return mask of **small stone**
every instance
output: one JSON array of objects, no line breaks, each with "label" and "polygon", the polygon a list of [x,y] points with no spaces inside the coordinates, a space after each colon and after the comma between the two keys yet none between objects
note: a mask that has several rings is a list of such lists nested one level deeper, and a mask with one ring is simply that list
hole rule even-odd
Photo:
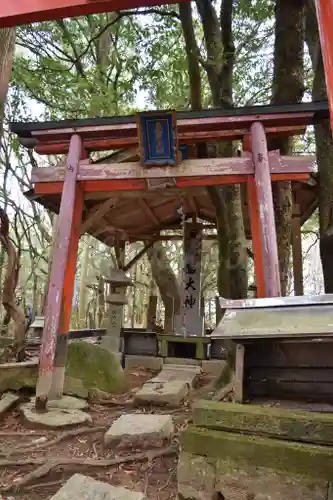
[{"label": "small stone", "polygon": [[145,495],[142,493],[129,490],[122,487],[115,487],[108,484],[80,474],[75,474],[70,478],[50,500],[128,500],[147,500]]},{"label": "small stone", "polygon": [[104,442],[106,446],[121,441],[132,446],[140,444],[141,445],[146,444],[150,445],[155,444],[159,444],[161,440],[170,439],[173,432],[173,425],[172,416],[168,415],[135,414],[131,414],[123,415],[117,419],[106,433],[104,437]]},{"label": "small stone", "polygon": [[9,393],[3,394],[3,395],[0,400],[0,415],[4,414],[7,411],[16,403],[18,402],[20,398],[16,394],[8,392]]}]

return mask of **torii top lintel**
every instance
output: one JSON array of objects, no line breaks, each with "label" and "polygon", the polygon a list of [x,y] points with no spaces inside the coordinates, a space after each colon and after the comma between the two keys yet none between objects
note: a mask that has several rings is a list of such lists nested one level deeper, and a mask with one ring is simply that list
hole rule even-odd
[{"label": "torii top lintel", "polygon": [[[171,4],[176,3],[176,0],[80,0],[16,0],[11,2],[7,0],[0,1],[0,28],[32,23],[38,21],[43,21],[59,19],[67,17],[74,17],[107,12],[112,12],[135,8]],[[180,1],[189,1],[187,0],[177,0],[177,4]]]}]

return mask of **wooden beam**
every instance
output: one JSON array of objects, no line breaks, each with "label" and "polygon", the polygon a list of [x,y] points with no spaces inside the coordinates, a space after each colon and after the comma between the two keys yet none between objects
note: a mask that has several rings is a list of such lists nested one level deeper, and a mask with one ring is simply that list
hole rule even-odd
[{"label": "wooden beam", "polygon": [[[85,193],[92,193],[116,191],[143,191],[147,190],[147,186],[144,180],[100,180],[98,181],[86,181],[82,182],[83,189]],[[176,187],[181,188],[196,187],[212,185],[221,185],[246,183],[251,176],[241,175],[223,175],[225,176],[199,177],[181,177],[176,180]],[[63,190],[63,182],[44,182],[42,183],[36,183],[34,187],[34,195],[40,196],[47,195],[61,194]],[[297,181],[309,179],[309,174],[272,174],[271,181],[292,180]],[[167,189],[162,192],[168,192]]]},{"label": "wooden beam", "polygon": [[[29,24],[36,22],[55,20],[69,17],[86,16],[92,14],[98,14],[108,12],[114,12],[141,7],[149,6],[164,5],[164,1],[158,0],[61,0],[24,0],[16,0],[12,2],[5,0],[0,3],[0,28],[16,26],[22,24]],[[174,3],[174,0],[168,0],[168,3]]]},{"label": "wooden beam", "polygon": [[[250,131],[246,128],[233,130],[214,130],[186,132],[179,132],[179,142],[182,144],[193,145],[209,141],[232,140],[239,140]],[[105,151],[117,149],[138,147],[138,141],[137,134],[134,129],[130,132],[134,135],[130,137],[110,137],[106,139],[86,138],[84,141],[85,147],[89,152],[98,151]],[[59,154],[67,154],[69,145],[69,142],[57,141],[58,142],[47,141],[43,141],[41,137],[40,139],[32,139],[33,143],[32,145],[37,153],[42,155]],[[307,127],[303,127],[288,125],[290,126],[270,127],[266,128],[266,134],[270,137],[282,136],[301,135],[305,133]],[[21,140],[22,145],[28,146],[26,138]]]},{"label": "wooden beam", "polygon": [[[102,164],[98,164],[88,165],[84,163],[80,165],[80,172],[77,179],[81,181],[102,180],[125,180],[168,179],[166,178],[176,179],[183,177],[193,177],[204,176],[209,177],[227,175],[254,175],[254,165],[251,157],[247,156],[232,158],[215,158],[184,160],[180,166],[174,167],[161,167],[143,168],[138,162]],[[279,174],[310,173],[314,171],[314,157],[290,157],[280,156],[275,152],[269,156],[269,172]],[[43,168],[32,168],[31,183],[50,182],[56,182],[63,181],[65,172],[63,167],[47,167]]]},{"label": "wooden beam", "polygon": [[135,255],[133,259],[132,259],[125,265],[123,269],[125,272],[129,270],[135,263],[143,257],[148,250],[148,249],[152,247],[156,241],[157,240],[153,240],[146,244],[143,249],[142,249]]},{"label": "wooden beam", "polygon": [[95,207],[88,212],[85,220],[82,225],[81,230],[81,234],[86,233],[93,225],[97,223],[108,213],[110,209],[116,205],[116,202],[114,198],[109,198],[109,199],[100,204],[97,208]]},{"label": "wooden beam", "polygon": [[143,198],[142,198],[138,200],[141,207],[146,215],[150,220],[153,224],[153,225],[158,227],[161,225],[161,221],[158,218],[154,213],[147,203]]},{"label": "wooden beam", "polygon": [[276,297],[281,295],[280,274],[274,210],[272,190],[268,156],[267,143],[264,127],[261,123],[257,122],[252,125],[251,129],[252,149],[253,159],[255,166],[255,183],[259,206],[260,222],[260,228],[262,247],[262,255],[264,266],[264,275],[265,297]]},{"label": "wooden beam", "polygon": [[53,258],[52,262],[46,308],[41,350],[40,354],[39,375],[36,390],[36,409],[45,410],[49,393],[52,383],[53,364],[57,342],[57,335],[61,322],[62,300],[64,295],[65,277],[66,270],[68,263],[69,252],[75,219],[76,196],[78,187],[76,181],[79,170],[79,166],[82,153],[82,141],[78,135],[73,135],[68,157],[66,173],[61,200]]}]

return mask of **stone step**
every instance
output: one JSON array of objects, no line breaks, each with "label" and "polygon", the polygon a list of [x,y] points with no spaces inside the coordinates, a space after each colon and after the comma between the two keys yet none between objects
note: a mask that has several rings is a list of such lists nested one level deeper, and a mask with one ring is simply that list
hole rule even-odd
[{"label": "stone step", "polygon": [[333,445],[333,414],[323,413],[299,411],[292,411],[287,409],[267,407],[256,405],[244,405],[200,400],[195,403],[193,409],[193,417],[195,426],[265,436],[276,437],[293,441],[301,441],[313,443]]},{"label": "stone step", "polygon": [[134,396],[134,402],[138,404],[145,404],[152,403],[158,405],[164,405],[172,407],[176,407],[179,406],[189,393],[190,387],[189,383],[181,380],[170,380],[172,381],[152,382],[146,382],[143,386]]},{"label": "stone step", "polygon": [[70,478],[50,500],[147,500],[145,494],[129,490],[122,487],[116,487],[81,474],[75,474]]},{"label": "stone step", "polygon": [[104,437],[104,442],[106,446],[113,446],[118,443],[132,447],[137,446],[144,447],[153,445],[158,446],[162,444],[164,440],[169,440],[173,432],[173,423],[171,415],[164,415],[146,414],[135,413],[131,414],[123,415],[117,419],[106,433]]}]

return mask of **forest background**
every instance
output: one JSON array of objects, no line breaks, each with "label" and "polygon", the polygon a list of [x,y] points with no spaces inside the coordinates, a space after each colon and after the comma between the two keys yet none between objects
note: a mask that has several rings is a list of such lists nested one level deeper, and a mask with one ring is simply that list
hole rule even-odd
[{"label": "forest background", "polygon": [[[2,332],[11,327],[12,309],[6,305],[6,275],[11,281],[11,290],[15,287],[14,306],[22,309],[31,306],[34,315],[42,315],[45,306],[56,217],[23,195],[30,189],[30,171],[33,166],[56,165],[62,157],[41,157],[19,145],[17,137],[10,133],[8,124],[12,121],[54,120],[131,114],[139,110],[158,109],[198,109],[212,107],[226,108],[262,104],[292,104],[304,101],[327,100],[314,0],[197,0],[191,3],[60,20],[0,30],[0,126],[2,137],[0,155],[0,204],[10,219],[10,236],[19,258],[16,269],[8,267],[8,257],[3,245],[0,249],[0,282],[4,306],[1,317]],[[215,325],[215,299],[217,295],[234,298],[246,297],[255,287],[251,241],[245,238],[239,186],[211,187],[209,193],[216,209],[217,238],[204,241],[202,287],[207,327]],[[318,171],[319,208],[302,227],[304,277],[305,293],[333,292],[333,179],[333,142],[329,120],[308,130],[306,137],[282,138],[271,143],[269,149],[280,149],[282,154],[316,154]],[[157,323],[163,322],[165,297],[173,296],[176,310],[180,302],[180,282],[183,257],[181,240],[157,242],[129,271],[136,287],[130,293],[125,312],[125,325],[138,327],[146,325],[149,296],[158,295]],[[101,278],[117,265],[113,248],[106,247],[92,236],[84,235],[80,243],[71,327],[99,326],[103,317],[98,291],[101,287]],[[292,192],[290,182],[280,182],[273,185],[282,289],[284,295],[294,294],[291,261]],[[204,144],[197,153],[213,156],[237,154],[238,143],[222,143],[214,147]],[[140,242],[126,246],[127,259],[133,257],[144,245]]]}]

